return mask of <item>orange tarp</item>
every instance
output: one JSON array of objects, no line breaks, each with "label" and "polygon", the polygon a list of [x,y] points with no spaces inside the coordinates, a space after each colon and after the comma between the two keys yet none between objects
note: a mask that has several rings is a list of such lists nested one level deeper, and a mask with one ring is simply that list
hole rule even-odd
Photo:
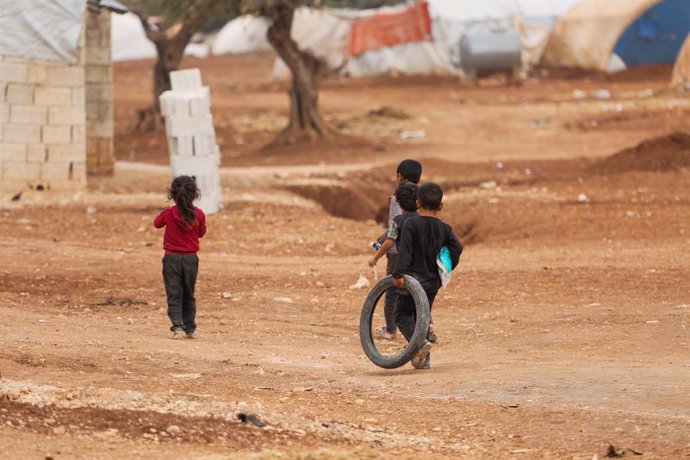
[{"label": "orange tarp", "polygon": [[428,9],[428,4],[425,2],[400,12],[379,14],[367,19],[357,21],[352,24],[349,50],[350,56],[356,56],[372,50],[376,50],[410,42],[431,41],[431,22]]}]

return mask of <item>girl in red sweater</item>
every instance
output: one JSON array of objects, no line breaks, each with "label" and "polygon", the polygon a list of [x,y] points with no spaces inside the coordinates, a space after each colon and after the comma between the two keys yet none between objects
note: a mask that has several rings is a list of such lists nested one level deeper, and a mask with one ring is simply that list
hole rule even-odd
[{"label": "girl in red sweater", "polygon": [[199,247],[199,239],[205,235],[206,231],[205,215],[202,210],[193,205],[194,200],[199,199],[200,193],[194,179],[189,176],[180,176],[174,179],[168,192],[168,199],[174,200],[175,206],[164,208],[154,220],[154,227],[159,228],[165,227],[163,245],[165,252],[163,259],[163,278],[167,297],[168,315],[172,323],[171,330],[173,339],[193,338],[197,327],[195,322],[196,304],[194,294],[199,262],[197,254]]}]

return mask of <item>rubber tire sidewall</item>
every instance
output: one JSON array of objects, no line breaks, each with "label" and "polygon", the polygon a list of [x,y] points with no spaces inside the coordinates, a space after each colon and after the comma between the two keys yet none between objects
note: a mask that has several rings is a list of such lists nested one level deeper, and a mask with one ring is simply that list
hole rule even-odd
[{"label": "rubber tire sidewall", "polygon": [[359,332],[361,345],[368,358],[377,366],[388,369],[398,368],[406,364],[415,356],[427,339],[427,335],[430,319],[430,310],[427,295],[420,283],[410,275],[404,275],[405,288],[412,296],[415,302],[416,312],[415,330],[412,338],[402,352],[392,356],[383,355],[376,348],[372,334],[372,324],[374,311],[379,300],[388,289],[395,288],[393,277],[389,275],[384,278],[372,288],[365,300],[360,317],[360,325]]}]

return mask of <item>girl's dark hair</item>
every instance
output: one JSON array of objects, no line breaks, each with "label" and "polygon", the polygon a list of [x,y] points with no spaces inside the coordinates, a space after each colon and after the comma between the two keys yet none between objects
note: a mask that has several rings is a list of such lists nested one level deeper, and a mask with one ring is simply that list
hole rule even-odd
[{"label": "girl's dark hair", "polygon": [[437,210],[440,208],[443,196],[443,189],[437,184],[432,182],[428,182],[419,187],[418,192],[418,198],[420,205],[423,209],[432,211]]},{"label": "girl's dark hair", "polygon": [[396,189],[395,194],[396,201],[398,202],[402,210],[409,212],[413,212],[417,210],[416,202],[417,200],[417,190],[418,188],[416,184],[409,182],[407,182],[402,184]]},{"label": "girl's dark hair", "polygon": [[174,179],[168,192],[168,198],[174,200],[179,210],[183,221],[190,226],[196,224],[196,214],[193,202],[201,196],[194,177],[182,175]]}]

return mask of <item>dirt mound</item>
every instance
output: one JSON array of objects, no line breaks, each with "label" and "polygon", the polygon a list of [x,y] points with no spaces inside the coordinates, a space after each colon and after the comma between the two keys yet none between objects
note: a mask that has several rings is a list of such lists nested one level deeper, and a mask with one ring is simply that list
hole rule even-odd
[{"label": "dirt mound", "polygon": [[365,221],[370,220],[383,221],[387,211],[386,201],[387,193],[383,188],[370,187],[366,188],[358,185],[345,185],[334,182],[328,183],[314,183],[292,184],[285,188],[303,197],[317,202],[323,206],[324,210],[333,216],[351,219],[357,221]]},{"label": "dirt mound", "polygon": [[678,132],[672,134],[647,140],[634,147],[625,149],[596,163],[590,168],[590,172],[597,174],[613,174],[631,171],[676,171],[690,166],[690,132]]}]

